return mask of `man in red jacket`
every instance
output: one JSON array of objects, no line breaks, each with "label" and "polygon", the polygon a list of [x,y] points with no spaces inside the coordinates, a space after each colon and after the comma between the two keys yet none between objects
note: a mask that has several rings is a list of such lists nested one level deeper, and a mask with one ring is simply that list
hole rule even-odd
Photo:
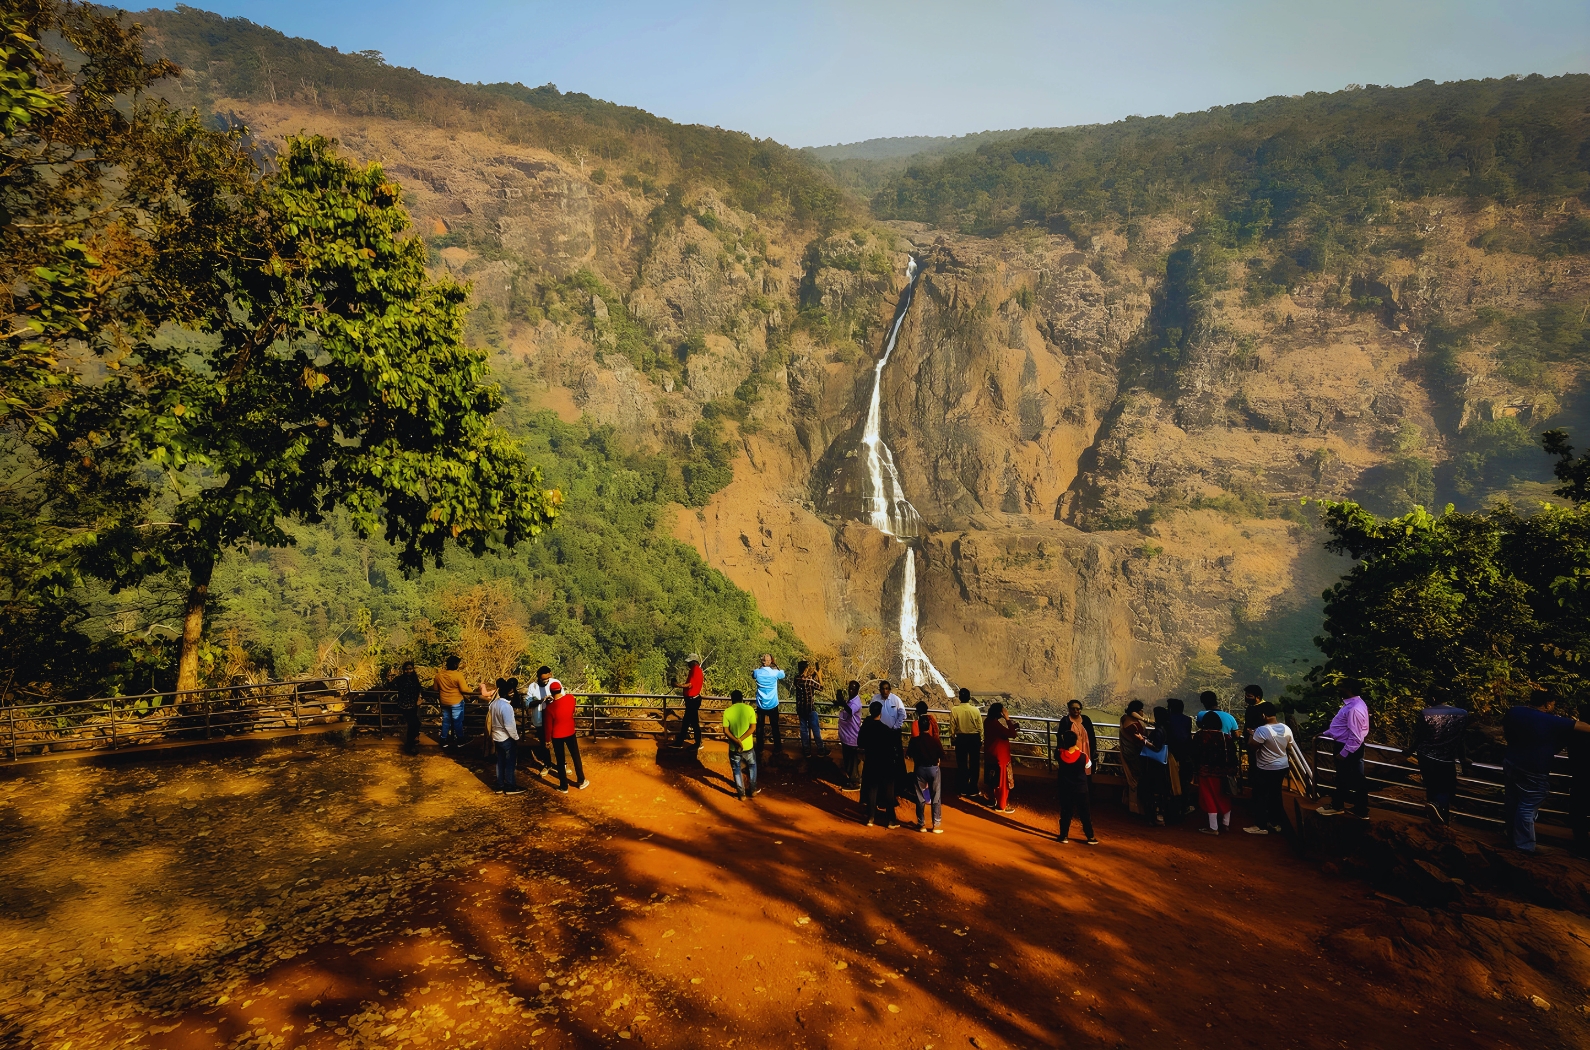
[{"label": "man in red jacket", "polygon": [[546,719],[547,733],[554,749],[559,781],[559,791],[567,794],[569,787],[565,759],[565,749],[571,754],[578,788],[583,789],[591,785],[585,777],[577,743],[575,721],[575,699],[572,694],[565,693],[560,682],[554,678],[548,684],[549,698],[547,702]]}]

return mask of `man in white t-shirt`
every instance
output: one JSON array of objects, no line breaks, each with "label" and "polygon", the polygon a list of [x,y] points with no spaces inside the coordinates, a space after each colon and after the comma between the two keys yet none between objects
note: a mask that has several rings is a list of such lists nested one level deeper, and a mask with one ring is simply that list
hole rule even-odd
[{"label": "man in white t-shirt", "polygon": [[887,681],[880,681],[879,692],[873,697],[873,702],[881,702],[882,708],[880,719],[884,726],[893,732],[898,745],[897,770],[897,794],[909,798],[915,784],[906,782],[908,776],[905,763],[904,738],[901,731],[907,720],[907,712],[903,701],[898,695],[893,693],[891,683]]},{"label": "man in white t-shirt", "polygon": [[535,773],[540,777],[551,769],[551,757],[547,742],[545,720],[546,703],[551,699],[550,683],[554,680],[549,666],[543,665],[538,668],[535,679],[524,689],[523,704],[526,717],[526,744],[538,764]]},{"label": "man in white t-shirt", "polygon": [[1246,833],[1261,835],[1288,830],[1281,792],[1290,766],[1289,754],[1294,738],[1289,727],[1279,722],[1277,708],[1267,701],[1258,704],[1256,712],[1263,720],[1251,733],[1253,767],[1250,772],[1253,786],[1253,811],[1256,824],[1245,828]]}]

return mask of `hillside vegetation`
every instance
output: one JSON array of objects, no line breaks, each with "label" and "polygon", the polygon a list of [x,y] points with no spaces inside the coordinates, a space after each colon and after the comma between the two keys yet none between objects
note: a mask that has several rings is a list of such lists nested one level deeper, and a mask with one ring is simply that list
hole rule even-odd
[{"label": "hillside vegetation", "polygon": [[1590,185],[1585,152],[1590,140],[1590,75],[1535,76],[1438,84],[1428,80],[1407,88],[1376,87],[1271,99],[1169,117],[1135,117],[1106,125],[1038,132],[1019,138],[992,142],[928,165],[914,166],[872,199],[879,217],[910,219],[987,235],[1030,222],[1065,231],[1086,232],[1092,223],[1127,223],[1167,212],[1225,218],[1246,235],[1289,236],[1307,244],[1315,267],[1328,263],[1331,243],[1375,222],[1393,200],[1443,195],[1484,198],[1507,204],[1525,196],[1548,197],[1583,193]]},{"label": "hillside vegetation", "polygon": [[825,176],[784,145],[733,131],[674,123],[634,107],[622,106],[547,85],[531,88],[516,83],[466,84],[388,65],[377,52],[342,53],[304,38],[293,38],[241,18],[227,18],[180,4],[175,11],[147,10],[134,17],[147,28],[150,47],[183,67],[184,74],[169,94],[177,102],[211,108],[217,99],[286,102],[330,112],[413,121],[441,128],[480,131],[512,144],[532,144],[596,166],[629,167],[661,187],[678,178],[720,185],[736,205],[771,218],[820,223],[836,222],[852,213],[852,205]]}]

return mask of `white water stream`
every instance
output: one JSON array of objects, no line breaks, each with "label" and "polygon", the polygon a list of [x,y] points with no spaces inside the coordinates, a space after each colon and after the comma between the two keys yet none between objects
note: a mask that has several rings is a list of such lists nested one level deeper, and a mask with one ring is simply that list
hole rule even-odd
[{"label": "white water stream", "polygon": [[913,299],[917,276],[917,265],[914,258],[908,262],[908,284],[899,306],[882,355],[875,367],[874,381],[862,441],[867,467],[868,490],[863,497],[869,524],[905,545],[899,633],[901,642],[902,678],[920,687],[931,681],[943,689],[946,696],[954,696],[954,691],[926,654],[918,638],[918,613],[914,546],[918,539],[920,517],[903,493],[891,450],[881,439],[881,387],[883,371],[893,353],[898,336]]}]

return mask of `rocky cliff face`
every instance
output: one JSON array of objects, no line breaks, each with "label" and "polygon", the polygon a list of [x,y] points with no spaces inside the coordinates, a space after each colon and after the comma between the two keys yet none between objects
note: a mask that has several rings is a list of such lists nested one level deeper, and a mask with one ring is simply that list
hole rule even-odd
[{"label": "rocky cliff face", "polygon": [[[727,429],[738,448],[733,481],[701,508],[679,507],[674,532],[847,671],[893,673],[902,548],[859,523],[858,447],[875,360],[914,253],[925,272],[882,386],[884,437],[894,451],[906,493],[922,515],[921,638],[936,664],[956,684],[1048,700],[1154,695],[1190,682],[1220,684],[1234,634],[1302,608],[1344,567],[1324,554],[1300,498],[1345,494],[1391,461],[1452,462],[1467,422],[1509,418],[1535,425],[1574,409],[1577,372],[1549,360],[1527,375],[1509,366],[1508,343],[1487,329],[1546,303],[1586,300],[1590,282],[1576,262],[1474,247],[1489,229],[1527,226],[1529,216],[1465,212],[1457,202],[1428,201],[1398,219],[1420,244],[1367,257],[1349,285],[1304,282],[1264,300],[1242,294],[1243,260],[1230,260],[1232,288],[1207,302],[1202,327],[1172,380],[1146,381],[1143,358],[1166,253],[1186,231],[1170,219],[1082,243],[1032,230],[991,239],[946,235],[903,222],[821,237],[732,208],[709,191],[692,191],[666,208],[626,174],[474,135],[313,112],[313,127],[339,137],[353,154],[386,161],[442,266],[471,281],[494,323],[487,336],[537,368],[547,408],[590,415],[646,448],[678,448],[704,413],[739,404]],[[305,112],[237,105],[265,137],[309,126]],[[564,289],[556,306],[526,304],[527,289],[588,271],[607,291]],[[684,360],[660,363],[623,348],[619,315]]]}]

